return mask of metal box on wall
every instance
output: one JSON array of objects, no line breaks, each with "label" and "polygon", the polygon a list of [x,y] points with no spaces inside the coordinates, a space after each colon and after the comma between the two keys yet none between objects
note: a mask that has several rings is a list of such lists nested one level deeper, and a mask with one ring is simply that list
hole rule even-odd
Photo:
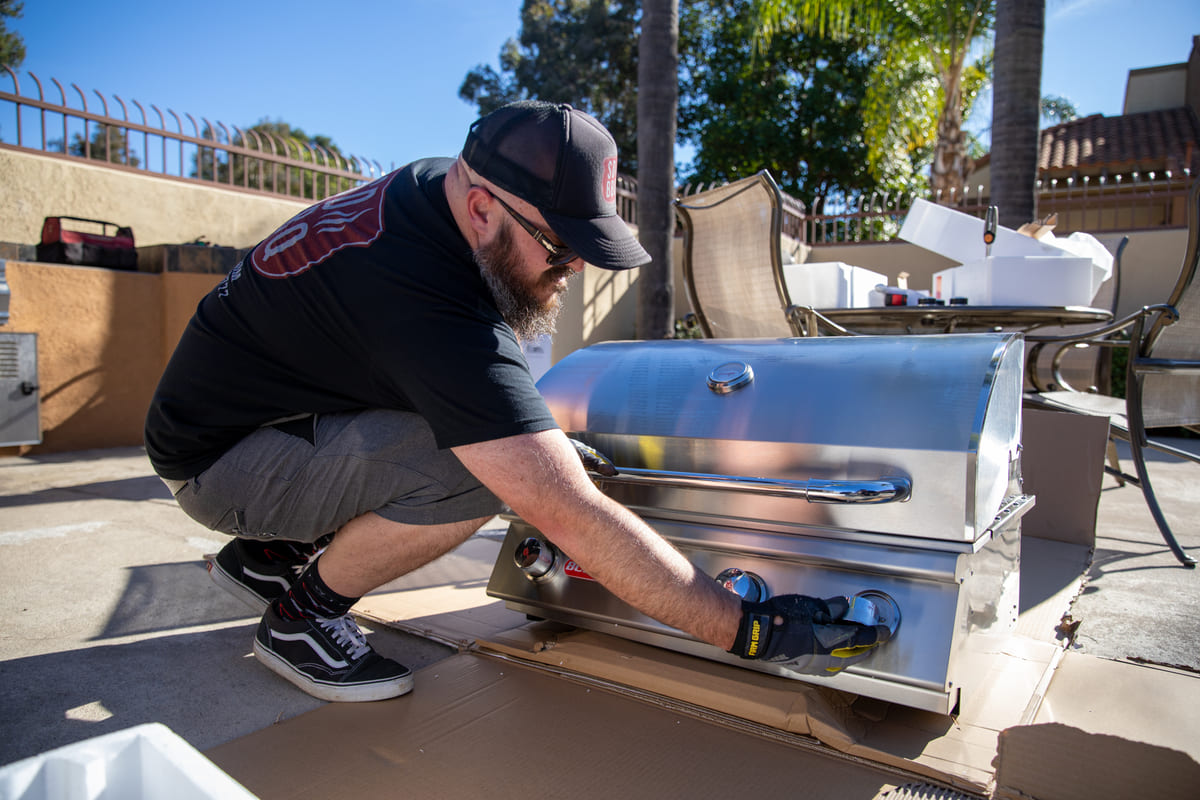
[{"label": "metal box on wall", "polygon": [[0,333],[0,446],[38,444],[42,441],[39,410],[40,394],[38,384],[37,351],[37,333]]}]

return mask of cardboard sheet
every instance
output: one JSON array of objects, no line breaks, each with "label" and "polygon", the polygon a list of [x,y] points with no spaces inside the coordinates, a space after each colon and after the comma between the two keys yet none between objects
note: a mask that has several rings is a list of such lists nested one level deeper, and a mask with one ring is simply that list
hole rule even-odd
[{"label": "cardboard sheet", "polygon": [[949,717],[886,703],[780,677],[754,672],[589,631],[571,630],[560,632],[540,624],[532,624],[497,636],[481,645],[484,650],[546,665],[566,673],[592,676],[621,687],[669,698],[772,729],[808,735],[841,752],[899,769],[915,776],[976,792],[986,792],[992,782],[997,736],[1002,729],[1028,721],[1037,706],[1035,695],[1044,689],[1060,650],[1051,643],[1014,639],[997,656],[992,670],[959,717]]},{"label": "cardboard sheet", "polygon": [[316,798],[342,797],[487,798],[698,797],[758,795],[768,797],[873,798],[894,788],[903,778],[885,769],[815,749],[800,738],[780,734],[769,737],[519,665],[472,654],[459,654],[416,673],[414,693],[394,700],[363,704],[331,704],[208,751],[205,755],[246,788],[263,797]]},{"label": "cardboard sheet", "polygon": [[1200,721],[1195,710],[1200,709],[1200,680],[1192,673],[1098,658],[1069,651],[1055,673],[1043,703],[1030,725],[1011,728],[1001,733],[998,752],[997,797],[1036,797],[1040,800],[1068,800],[1105,797],[1195,798],[1200,792]]},{"label": "cardboard sheet", "polygon": [[[1061,706],[1046,702],[1064,654],[1057,629],[1077,592],[1091,555],[1092,533],[1085,523],[1089,501],[1083,503],[1084,524],[1051,539],[1025,537],[1022,547],[1022,587],[1018,634],[1004,643],[990,673],[956,718],[928,713],[553,623],[535,623],[485,595],[485,585],[501,544],[500,535],[476,536],[448,558],[362,599],[355,611],[370,619],[455,645],[465,653],[419,673],[415,697],[364,706],[330,706],[259,735],[260,741],[244,743],[254,751],[275,741],[307,741],[327,726],[359,772],[386,773],[394,763],[409,770],[438,762],[397,755],[394,746],[421,748],[420,737],[436,730],[425,716],[452,715],[442,725],[456,725],[453,738],[481,751],[494,768],[510,752],[484,741],[507,736],[491,730],[493,723],[525,735],[525,705],[542,707],[541,698],[560,698],[564,685],[589,687],[618,705],[594,711],[613,729],[628,717],[627,727],[657,729],[626,702],[708,722],[741,742],[779,739],[794,748],[813,747],[816,758],[858,758],[895,780],[928,781],[984,796],[995,790],[1002,739],[1012,754],[1034,745],[1029,733],[1052,736],[1059,728],[1077,729],[1047,715]],[[619,752],[595,752],[557,729],[557,717],[549,729],[529,729],[530,740],[542,746],[546,730],[554,731],[549,746],[563,745],[561,769],[587,775],[597,758],[623,758]],[[409,703],[396,733],[389,715],[375,708]],[[262,765],[230,763],[237,779],[251,781]],[[593,727],[589,711],[572,706],[568,716],[584,727]],[[1074,669],[1058,685],[1060,693],[1088,695],[1086,687],[1070,687]],[[1009,769],[1010,789],[1034,780]],[[686,780],[668,766],[663,779]],[[662,752],[668,761],[679,757],[672,746]],[[455,779],[483,780],[470,770]],[[369,791],[374,777],[357,782]],[[545,708],[558,708],[567,700],[557,699]],[[367,730],[351,734],[356,723]]]},{"label": "cardboard sheet", "polygon": [[1090,545],[1028,539],[1022,543],[1022,613],[1018,620],[1018,636],[1007,643],[981,689],[957,719],[923,712],[664,650],[615,637],[550,623],[533,623],[485,594],[486,579],[499,552],[499,536],[475,537],[449,557],[452,561],[433,565],[362,599],[355,611],[370,619],[456,645],[464,651],[472,648],[602,682],[628,694],[684,704],[768,729],[812,738],[837,751],[906,772],[912,776],[984,794],[993,783],[998,735],[1006,728],[1031,722],[1062,651],[1055,630],[1076,593],[1090,554]]},{"label": "cardboard sheet", "polygon": [[1082,588],[1083,580],[1091,561],[1093,550],[1091,546],[1023,536],[1021,547],[1021,575],[1019,612],[1016,630],[1018,636],[1050,642],[1067,640],[1066,627],[1072,621],[1064,619]]},{"label": "cardboard sheet", "polygon": [[1024,491],[1037,497],[1036,504],[1022,519],[1022,537],[1056,540],[1090,547],[1094,545],[1098,506],[1104,474],[1103,467],[1109,424],[1106,418],[1027,408],[1022,413],[1022,467]]}]

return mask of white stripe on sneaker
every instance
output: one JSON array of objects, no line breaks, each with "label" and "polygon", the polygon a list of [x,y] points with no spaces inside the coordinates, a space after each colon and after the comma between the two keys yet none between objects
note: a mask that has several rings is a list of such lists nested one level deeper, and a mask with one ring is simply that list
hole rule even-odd
[{"label": "white stripe on sneaker", "polygon": [[301,641],[305,643],[330,667],[334,669],[341,669],[350,666],[349,662],[332,656],[309,634],[305,632],[291,634],[277,632],[271,629],[270,636],[284,641]]},{"label": "white stripe on sneaker", "polygon": [[285,591],[291,587],[291,581],[283,577],[276,575],[267,575],[258,573],[247,567],[243,563],[242,567],[244,574],[257,580],[262,581],[276,583],[280,585]]}]

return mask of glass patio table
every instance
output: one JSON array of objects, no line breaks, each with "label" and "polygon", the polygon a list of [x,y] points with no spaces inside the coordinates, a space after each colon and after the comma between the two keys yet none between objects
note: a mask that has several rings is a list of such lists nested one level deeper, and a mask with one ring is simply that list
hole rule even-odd
[{"label": "glass patio table", "polygon": [[893,334],[902,333],[916,334],[927,333],[978,332],[1003,330],[1029,333],[1043,327],[1105,323],[1112,320],[1113,313],[1106,309],[1077,306],[984,306],[956,305],[926,306],[897,306],[818,310],[821,315],[846,328],[859,333]]}]

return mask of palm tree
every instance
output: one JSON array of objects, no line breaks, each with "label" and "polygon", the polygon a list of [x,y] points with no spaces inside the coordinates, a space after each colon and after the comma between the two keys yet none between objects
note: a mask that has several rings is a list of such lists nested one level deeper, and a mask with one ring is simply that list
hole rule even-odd
[{"label": "palm tree", "polygon": [[1041,111],[1040,87],[1044,25],[1045,0],[997,0],[995,28],[995,63],[993,87],[993,115],[991,145],[991,204],[996,205],[1009,227],[1017,227],[1036,218],[1036,188],[1039,122]]},{"label": "palm tree", "polygon": [[638,160],[638,224],[640,241],[654,261],[640,269],[637,323],[637,336],[643,339],[671,338],[673,334],[673,262],[672,247],[674,228],[674,152],[678,98],[678,0],[644,0],[638,54],[637,142]]},{"label": "palm tree", "polygon": [[995,0],[911,0],[901,3],[888,0],[763,0],[762,13],[764,35],[769,36],[788,25],[794,25],[809,34],[839,38],[857,36],[880,50],[883,62],[897,65],[911,57],[914,47],[921,49],[939,78],[941,100],[930,180],[930,187],[935,197],[947,200],[960,198],[970,163],[963,123],[970,98],[964,91],[964,81],[975,46],[983,40],[992,26]]}]

